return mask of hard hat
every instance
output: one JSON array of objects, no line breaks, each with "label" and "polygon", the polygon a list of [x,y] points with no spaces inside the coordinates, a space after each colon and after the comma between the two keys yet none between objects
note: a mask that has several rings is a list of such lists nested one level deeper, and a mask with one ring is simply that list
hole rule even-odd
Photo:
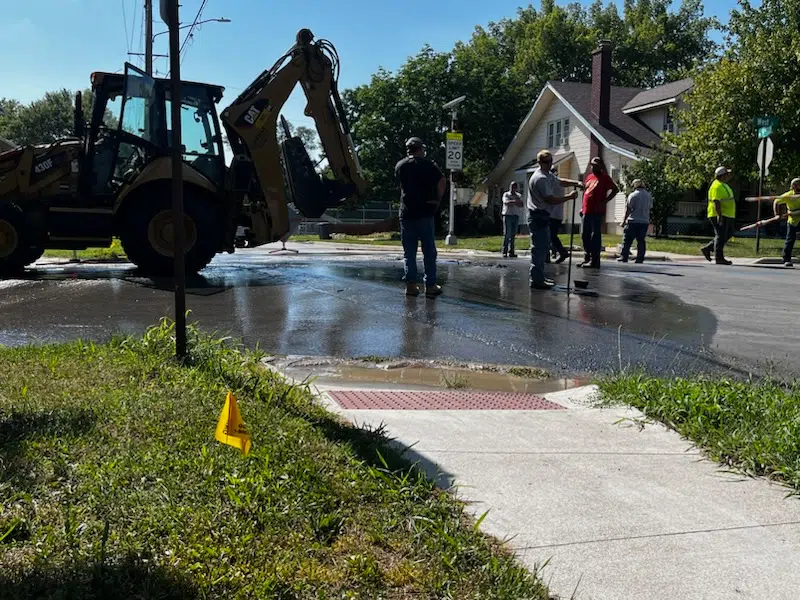
[{"label": "hard hat", "polygon": [[792,188],[793,187],[797,185],[800,185],[800,178],[794,178],[791,183]]},{"label": "hard hat", "polygon": [[721,177],[729,173],[730,172],[727,168],[723,166],[719,166],[715,171],[715,177]]}]

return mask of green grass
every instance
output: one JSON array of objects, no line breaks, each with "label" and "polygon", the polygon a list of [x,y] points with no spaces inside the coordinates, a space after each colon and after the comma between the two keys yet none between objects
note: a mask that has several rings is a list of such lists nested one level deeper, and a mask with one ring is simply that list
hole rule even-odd
[{"label": "green grass", "polygon": [[[783,239],[761,239],[760,254],[755,251],[755,238],[734,238],[725,246],[726,256],[742,258],[764,256],[780,256],[783,248]],[[663,252],[695,256],[700,256],[699,248],[709,241],[711,237],[700,237],[683,236],[668,238],[660,238],[648,237],[647,242],[648,251]],[[480,237],[458,237],[458,246],[452,247],[445,246],[444,238],[437,239],[437,249],[445,251],[455,249],[466,249],[498,252],[502,250],[503,236],[484,236]],[[332,240],[320,240],[318,236],[313,235],[293,236],[292,240],[300,242],[305,241],[324,241],[338,243],[343,243],[400,246],[400,239],[392,239],[392,234],[378,234],[364,237],[346,236]],[[616,246],[622,243],[622,236],[606,234],[603,237],[603,244],[607,247]],[[529,245],[527,236],[517,236],[517,245],[518,249],[527,249]],[[569,243],[569,234],[560,234],[560,238],[565,245]],[[576,234],[572,242],[577,246],[581,245],[580,235]],[[800,246],[794,252],[800,256]]]},{"label": "green grass", "polygon": [[800,384],[787,387],[771,381],[751,381],[737,382],[725,379],[661,379],[640,375],[622,375],[604,379],[599,383],[603,399],[608,402],[629,404],[639,409],[648,417],[662,422],[703,448],[709,456],[723,464],[752,475],[759,475],[779,479],[788,485],[795,494],[800,494]]},{"label": "green grass", "polygon": [[[459,502],[433,485],[388,447],[381,432],[355,429],[316,405],[306,388],[289,386],[282,378],[260,367],[257,354],[238,351],[229,344],[190,333],[190,357],[183,367],[174,362],[171,324],[164,322],[140,338],[117,338],[105,346],[86,342],[0,350],[0,576],[0,598],[104,599],[111,598],[168,599],[239,599],[548,598],[544,586],[496,542],[480,533]],[[212,439],[227,389],[234,390],[254,442],[249,457]]]},{"label": "green grass", "polygon": [[[127,260],[126,254],[124,252],[118,239],[114,239],[110,247],[100,248],[91,248],[77,251],[77,255],[80,260],[93,260],[104,261]],[[73,258],[73,250],[61,250],[49,249],[44,252],[44,257],[51,258],[65,258],[69,259]]]}]

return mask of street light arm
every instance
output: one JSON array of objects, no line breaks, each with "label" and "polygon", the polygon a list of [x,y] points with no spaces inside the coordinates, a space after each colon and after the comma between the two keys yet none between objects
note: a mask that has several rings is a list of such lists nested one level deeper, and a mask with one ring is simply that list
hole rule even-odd
[{"label": "street light arm", "polygon": [[[192,24],[183,25],[177,29],[181,30],[194,26],[196,26],[211,22],[230,23],[232,20],[225,18],[211,18],[213,19],[208,19]],[[153,35],[153,39],[161,35],[169,33],[169,30],[164,30],[166,31],[159,32]]]}]

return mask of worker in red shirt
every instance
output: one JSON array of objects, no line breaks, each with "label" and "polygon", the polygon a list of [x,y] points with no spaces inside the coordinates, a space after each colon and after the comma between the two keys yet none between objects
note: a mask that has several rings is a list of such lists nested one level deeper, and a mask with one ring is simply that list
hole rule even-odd
[{"label": "worker in red shirt", "polygon": [[619,191],[617,184],[610,177],[601,158],[595,157],[590,160],[591,172],[584,181],[583,205],[582,210],[583,225],[582,238],[585,253],[584,262],[578,266],[585,268],[600,268],[600,255],[602,246],[601,229],[606,212],[606,205],[610,199],[616,196]]}]

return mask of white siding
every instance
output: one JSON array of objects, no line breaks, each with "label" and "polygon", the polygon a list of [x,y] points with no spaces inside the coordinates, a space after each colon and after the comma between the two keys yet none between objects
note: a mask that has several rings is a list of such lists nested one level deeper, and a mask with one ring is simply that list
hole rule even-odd
[{"label": "white siding", "polygon": [[590,134],[577,119],[574,114],[555,97],[541,119],[534,129],[533,133],[525,142],[522,149],[507,172],[502,175],[500,182],[503,188],[507,189],[511,181],[525,179],[522,175],[514,173],[514,169],[535,159],[539,151],[547,148],[547,123],[554,120],[566,118],[570,118],[569,144],[550,150],[555,155],[574,152],[576,164],[573,168],[572,178],[577,178],[579,173],[588,165],[590,158]]},{"label": "white siding", "polygon": [[654,131],[659,134],[663,131],[666,108],[664,107],[660,107],[640,113],[634,115],[647,126]]}]

